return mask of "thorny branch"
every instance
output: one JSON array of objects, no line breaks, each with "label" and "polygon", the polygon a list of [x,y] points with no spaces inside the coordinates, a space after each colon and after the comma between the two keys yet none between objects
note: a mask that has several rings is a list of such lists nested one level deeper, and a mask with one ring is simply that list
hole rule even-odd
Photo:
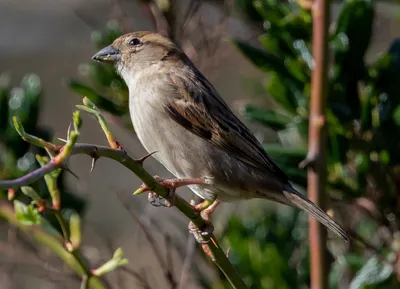
[{"label": "thorny branch", "polygon": [[[41,167],[25,176],[14,180],[0,181],[0,188],[9,189],[11,188],[16,189],[30,184],[59,168],[63,165],[70,156],[84,154],[97,159],[102,157],[112,159],[120,163],[131,171],[143,181],[147,188],[165,199],[169,198],[170,193],[170,189],[161,184],[143,168],[142,164],[131,157],[122,148],[114,139],[105,120],[96,106],[85,97],[83,100],[85,107],[78,107],[97,117],[110,144],[113,148],[82,143],[76,143],[79,134],[78,129],[81,124],[78,112],[74,114],[74,129],[68,135],[67,143],[63,147],[49,146],[51,150],[56,148],[58,150],[51,152],[55,154],[49,162]],[[235,288],[240,289],[247,287],[220,247],[212,233],[204,235],[204,239],[207,243],[203,245],[203,250],[216,264]],[[204,228],[207,224],[196,209],[179,196],[175,196],[174,201],[174,205],[198,228]],[[103,268],[100,268],[87,272],[87,268],[80,265],[78,274],[83,278],[89,277],[89,282],[92,282],[92,274],[100,276]],[[28,135],[23,129],[21,125],[15,120],[16,128],[19,134],[25,139],[33,139],[33,136]],[[11,222],[15,217],[12,210],[6,214],[0,209],[0,214]],[[34,143],[40,146],[49,144],[43,140],[39,140]],[[15,219],[14,222],[18,225],[20,229],[29,230],[20,224]],[[122,258],[121,253],[117,252],[114,255],[115,259]],[[75,261],[80,262],[80,258],[75,255]]]}]

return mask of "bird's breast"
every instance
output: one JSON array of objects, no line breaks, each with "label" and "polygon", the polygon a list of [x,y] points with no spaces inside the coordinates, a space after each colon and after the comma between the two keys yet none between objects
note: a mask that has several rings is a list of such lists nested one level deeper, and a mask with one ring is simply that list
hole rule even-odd
[{"label": "bird's breast", "polygon": [[156,89],[149,89],[143,90],[137,89],[131,92],[130,99],[130,111],[132,122],[138,137],[144,147],[149,153],[156,151],[158,152],[153,156],[168,169],[172,173],[178,177],[193,177],[208,176],[210,173],[210,164],[207,165],[210,147],[208,143],[190,132],[170,118],[164,109],[163,103],[165,96],[159,95]]}]

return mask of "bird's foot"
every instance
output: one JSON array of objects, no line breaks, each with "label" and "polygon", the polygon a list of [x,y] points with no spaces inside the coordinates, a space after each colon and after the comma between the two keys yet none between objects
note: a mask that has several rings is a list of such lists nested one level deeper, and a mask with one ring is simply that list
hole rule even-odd
[{"label": "bird's foot", "polygon": [[167,198],[163,198],[151,190],[146,184],[142,184],[133,194],[135,195],[143,193],[149,191],[148,199],[150,204],[157,207],[161,206],[168,207],[174,206],[175,202],[175,192],[177,188],[184,186],[198,184],[207,184],[209,183],[208,179],[204,178],[184,178],[164,179],[158,176],[154,176],[155,180],[165,187],[169,188],[169,194]]},{"label": "bird's foot", "polygon": [[210,216],[218,206],[220,202],[216,200],[214,201],[206,200],[194,206],[195,209],[200,212],[200,214],[205,224],[202,228],[199,228],[192,222],[189,223],[189,232],[193,235],[197,242],[201,244],[205,244],[209,242],[209,235],[214,231],[214,227],[212,223],[210,221]]},{"label": "bird's foot", "polygon": [[174,206],[175,202],[175,194],[176,188],[173,183],[169,179],[165,180],[158,176],[154,176],[154,177],[159,183],[168,188],[169,188],[169,193],[167,198],[165,198],[160,196],[156,193],[152,191],[149,192],[148,196],[148,200],[150,204],[156,207],[161,207],[159,206],[168,207]]},{"label": "bird's foot", "polygon": [[171,189],[176,189],[183,186],[194,185],[202,185],[209,184],[209,178],[180,178],[164,179],[158,176],[154,176],[155,179],[162,185]]},{"label": "bird's foot", "polygon": [[220,204],[220,201],[216,200],[213,201],[209,200],[204,200],[204,201],[194,206],[195,209],[200,213],[204,220],[210,221],[209,220],[210,216]]},{"label": "bird's foot", "polygon": [[171,196],[167,198],[164,198],[160,196],[156,193],[152,191],[150,191],[148,195],[148,200],[151,205],[157,207],[163,206],[164,207],[170,207],[174,205],[175,196],[175,192],[170,193]]},{"label": "bird's foot", "polygon": [[192,221],[188,224],[189,233],[193,234],[194,237],[197,242],[201,244],[206,244],[209,242],[210,238],[210,234],[214,232],[214,227],[212,223],[210,221],[204,220],[205,226],[204,225],[202,229],[198,228]]}]

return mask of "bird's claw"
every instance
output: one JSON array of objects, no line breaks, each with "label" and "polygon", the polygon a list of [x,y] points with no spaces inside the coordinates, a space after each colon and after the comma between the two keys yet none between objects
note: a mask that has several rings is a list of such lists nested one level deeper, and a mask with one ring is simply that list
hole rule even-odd
[{"label": "bird's claw", "polygon": [[151,191],[151,192],[148,193],[148,200],[149,204],[150,204],[155,207],[159,207],[161,206],[161,202],[160,201],[161,197],[159,197],[156,193]]},{"label": "bird's claw", "polygon": [[193,222],[190,222],[188,227],[189,231],[189,233],[193,234],[194,237],[197,242],[201,244],[207,244],[210,240],[210,234],[212,234],[214,230],[214,227],[212,223],[207,220],[203,220],[205,221],[205,226],[201,229],[196,226]]},{"label": "bird's claw", "polygon": [[174,189],[170,189],[169,197],[168,198],[164,198],[152,191],[149,192],[148,196],[148,200],[151,205],[157,207],[163,206],[164,207],[170,207],[174,206],[175,202],[175,191]]}]

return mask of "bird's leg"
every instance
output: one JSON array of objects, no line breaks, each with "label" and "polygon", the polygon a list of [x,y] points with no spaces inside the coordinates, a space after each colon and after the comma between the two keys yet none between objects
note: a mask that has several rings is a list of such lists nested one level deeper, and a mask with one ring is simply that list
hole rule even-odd
[{"label": "bird's leg", "polygon": [[144,184],[141,185],[138,190],[135,191],[134,194],[135,195],[143,193],[150,190],[148,198],[150,204],[154,206],[160,206],[169,207],[174,206],[175,202],[175,193],[176,189],[183,186],[199,184],[207,184],[207,178],[186,178],[178,179],[180,178],[168,179],[163,179],[157,175],[153,177],[162,185],[169,188],[169,196],[166,198],[161,197],[154,192],[153,192]]},{"label": "bird's leg", "polygon": [[188,228],[189,228],[189,232],[193,234],[197,242],[201,244],[205,244],[209,241],[204,239],[204,236],[206,236],[214,231],[214,227],[210,221],[210,215],[213,213],[220,203],[220,201],[216,200],[210,201],[212,200],[204,200],[203,202],[198,204],[194,206],[195,209],[199,211],[206,225],[202,228],[198,228],[193,222],[190,222]]},{"label": "bird's leg", "polygon": [[220,204],[220,201],[216,200],[212,201],[208,200],[206,200],[201,203],[195,206],[196,210],[198,210],[203,218],[205,220],[209,221],[210,216]]},{"label": "bird's leg", "polygon": [[174,206],[175,202],[175,194],[177,186],[174,182],[175,179],[165,179],[165,180],[158,176],[154,176],[155,179],[161,184],[169,189],[168,197],[164,198],[156,194],[155,192],[151,191],[149,192],[148,199],[150,204],[157,207],[161,206],[165,207],[169,207]]}]

